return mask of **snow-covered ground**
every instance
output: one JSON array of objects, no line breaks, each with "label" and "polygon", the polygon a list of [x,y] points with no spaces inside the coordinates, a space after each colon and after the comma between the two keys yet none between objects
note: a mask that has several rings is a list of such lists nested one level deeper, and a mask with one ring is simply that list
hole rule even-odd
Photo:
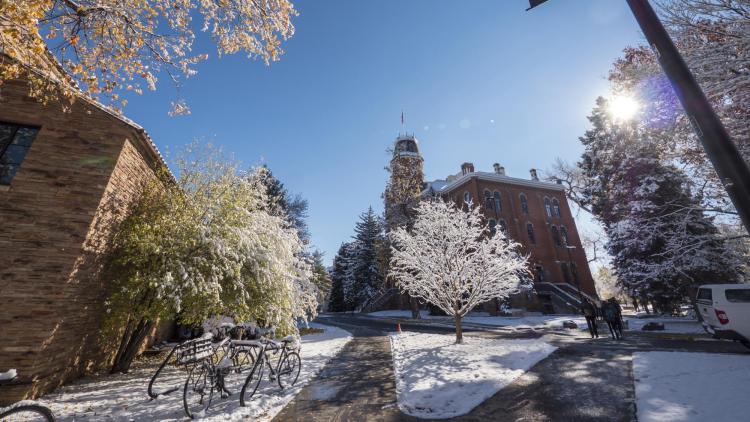
[{"label": "snow-covered ground", "polygon": [[[581,316],[571,315],[531,315],[520,317],[513,317],[491,316],[487,313],[483,312],[474,312],[467,315],[463,320],[463,324],[478,324],[497,327],[547,329],[562,329],[564,321],[574,321],[580,329],[587,329],[585,318]],[[366,314],[370,316],[386,318],[411,318],[411,312],[402,310],[388,310]],[[453,325],[453,318],[446,316],[437,316],[429,315],[429,311],[421,311],[420,315],[422,319],[449,323]]]},{"label": "snow-covered ground", "polygon": [[721,354],[674,352],[635,352],[633,356],[633,369],[638,418],[639,422],[664,421],[676,422],[691,421],[709,421],[722,422],[747,421],[750,417],[748,411],[748,392],[750,392],[750,356]]},{"label": "snow-covered ground", "polygon": [[631,318],[625,317],[625,319],[628,323],[628,330],[635,331],[640,331],[644,325],[650,322],[664,323],[665,330],[656,332],[663,332],[685,334],[706,334],[700,322],[694,319],[683,317],[666,317],[642,318]]},{"label": "snow-covered ground", "polygon": [[455,335],[446,335],[405,332],[391,335],[391,343],[396,376],[398,405],[404,413],[423,418],[447,418],[465,414],[517,378],[531,367],[557,349],[541,340],[505,340],[464,337],[464,344],[455,345]]},{"label": "snow-covered ground", "polygon": [[[148,382],[156,368],[152,365],[139,367],[124,375],[109,375],[83,379],[61,388],[38,401],[51,408],[57,421],[144,421],[185,420],[182,399],[182,388],[186,373],[173,368],[165,370],[155,390],[162,391],[171,387],[179,386],[180,390],[150,401],[147,392]],[[247,419],[265,421],[272,419],[325,365],[335,355],[351,340],[351,334],[339,328],[318,324],[309,324],[314,328],[322,328],[324,332],[302,336],[301,347],[302,368],[298,382],[291,388],[281,391],[276,383],[264,379],[258,392],[247,407],[239,407],[239,393],[247,373],[228,375],[228,389],[234,394],[225,400],[215,395],[205,421],[235,421]]]}]

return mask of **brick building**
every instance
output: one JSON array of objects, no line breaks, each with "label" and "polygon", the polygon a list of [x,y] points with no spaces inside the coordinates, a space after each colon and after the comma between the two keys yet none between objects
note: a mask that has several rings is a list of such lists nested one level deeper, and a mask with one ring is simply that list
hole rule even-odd
[{"label": "brick building", "polygon": [[[492,172],[476,172],[472,163],[463,163],[460,172],[445,179],[423,182],[423,161],[419,148],[419,141],[412,135],[399,135],[394,143],[389,186],[410,184],[410,180],[422,184],[421,197],[439,197],[452,200],[459,206],[466,204],[478,205],[493,230],[503,230],[505,234],[521,244],[524,253],[529,255],[529,269],[534,278],[534,290],[511,298],[511,306],[546,312],[577,312],[582,298],[596,298],[595,286],[574,220],[565,195],[563,186],[539,180],[536,171],[532,169],[528,180],[507,176],[503,167],[495,163]],[[367,310],[382,308],[405,308],[409,305],[404,295],[399,295],[391,279],[386,284],[386,292],[370,304]],[[387,189],[384,198],[387,218],[391,209],[399,209],[399,205],[389,198]],[[410,199],[401,204],[401,208],[412,208],[417,202]],[[497,311],[497,304],[491,303],[484,307],[492,313]]]},{"label": "brick building", "polygon": [[535,169],[531,169],[529,180],[507,176],[503,167],[496,163],[492,172],[477,172],[472,163],[463,163],[460,172],[445,179],[427,182],[423,195],[440,197],[452,200],[461,207],[467,204],[479,206],[492,231],[500,230],[520,244],[524,253],[529,255],[530,270],[534,278],[535,295],[521,295],[512,299],[515,305],[549,312],[573,311],[579,306],[579,287],[581,296],[596,297],[595,286],[574,220],[565,195],[563,186],[539,180]]},{"label": "brick building", "polygon": [[0,388],[0,405],[37,395],[107,363],[116,340],[101,339],[99,328],[108,283],[102,275],[102,258],[113,233],[147,180],[154,177],[154,169],[164,164],[161,156],[142,128],[87,99],[78,97],[66,113],[58,103],[42,104],[27,96],[28,85],[21,80],[5,82],[0,88],[0,261],[0,371],[16,368],[19,376],[15,384]]}]

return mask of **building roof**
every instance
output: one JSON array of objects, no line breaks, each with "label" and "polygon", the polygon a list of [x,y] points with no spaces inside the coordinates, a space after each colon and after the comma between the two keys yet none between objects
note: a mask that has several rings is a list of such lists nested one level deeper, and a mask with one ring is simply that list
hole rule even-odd
[{"label": "building roof", "polygon": [[423,193],[424,195],[431,192],[443,194],[451,192],[453,189],[461,185],[472,178],[476,178],[487,181],[541,189],[555,190],[562,192],[566,189],[560,184],[543,181],[524,179],[512,177],[501,174],[490,172],[469,172],[469,173],[450,176],[445,180],[439,179],[431,182],[427,182],[427,186]]}]

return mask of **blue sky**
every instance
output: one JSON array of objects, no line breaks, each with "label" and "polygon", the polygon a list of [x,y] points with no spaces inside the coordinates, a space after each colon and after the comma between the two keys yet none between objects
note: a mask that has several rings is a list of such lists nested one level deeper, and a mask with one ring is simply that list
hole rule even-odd
[{"label": "blue sky", "polygon": [[238,55],[219,58],[215,54],[198,68],[199,74],[186,82],[181,93],[192,107],[190,116],[168,117],[169,104],[177,95],[166,80],[161,81],[160,90],[131,99],[124,113],[146,128],[161,150],[174,150],[198,137],[220,145],[248,165],[266,163],[293,193],[300,193],[309,200],[312,241],[331,260],[340,243],[350,238],[357,216],[371,205],[382,212],[381,193],[388,175],[383,169],[389,159],[386,151],[399,131],[401,109],[405,111],[407,131],[415,132],[424,155],[426,179],[442,178],[457,171],[462,161],[472,161],[478,170],[490,170],[493,162],[500,162],[511,176],[528,177],[528,168],[548,169],[557,157],[574,161],[582,149],[576,138],[587,128],[586,117],[597,96],[608,93],[607,72],[624,47],[642,42],[642,36],[624,0],[552,0],[529,13],[526,0],[465,1],[429,0],[397,1],[301,0],[294,3],[301,14],[294,21],[297,34],[285,44],[286,55],[269,66]]}]

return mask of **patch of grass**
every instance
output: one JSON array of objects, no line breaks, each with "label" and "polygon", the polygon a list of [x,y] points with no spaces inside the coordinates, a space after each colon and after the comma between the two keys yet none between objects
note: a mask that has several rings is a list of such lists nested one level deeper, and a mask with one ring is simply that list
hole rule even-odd
[{"label": "patch of grass", "polygon": [[323,329],[315,328],[310,328],[312,327],[304,328],[304,327],[299,329],[300,335],[301,336],[302,336],[310,334],[323,333],[324,331]]}]

